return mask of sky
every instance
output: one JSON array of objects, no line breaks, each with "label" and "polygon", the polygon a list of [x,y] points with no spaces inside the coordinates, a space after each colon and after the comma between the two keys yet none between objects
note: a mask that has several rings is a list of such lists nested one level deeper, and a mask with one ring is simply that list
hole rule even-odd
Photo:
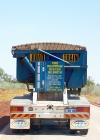
[{"label": "sky", "polygon": [[88,56],[87,61],[88,68],[87,72],[88,76],[90,76],[94,79],[95,83],[100,83],[100,0],[0,0],[0,66],[7,74],[12,75],[16,78],[16,59],[12,57],[11,51],[11,47],[15,45],[38,42],[57,42],[73,44],[81,45],[86,47],[87,49]]}]

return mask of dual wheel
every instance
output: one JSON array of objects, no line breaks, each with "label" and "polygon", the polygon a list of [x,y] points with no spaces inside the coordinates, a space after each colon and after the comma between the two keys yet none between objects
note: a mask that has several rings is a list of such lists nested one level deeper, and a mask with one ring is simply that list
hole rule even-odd
[{"label": "dual wheel", "polygon": [[79,131],[79,134],[83,135],[87,135],[88,131],[88,129],[80,129],[82,130],[70,130],[71,135],[72,134],[75,134]]},{"label": "dual wheel", "polygon": [[21,133],[19,132],[25,133],[29,133],[29,129],[20,129],[22,130],[18,129],[12,129],[12,133]]}]

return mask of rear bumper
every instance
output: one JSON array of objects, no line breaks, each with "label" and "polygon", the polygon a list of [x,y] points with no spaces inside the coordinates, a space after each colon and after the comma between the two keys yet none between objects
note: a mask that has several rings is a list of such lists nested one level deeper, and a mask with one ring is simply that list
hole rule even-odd
[{"label": "rear bumper", "polygon": [[24,114],[19,114],[15,113],[17,114],[10,114],[10,118],[13,119],[18,119],[16,118],[20,119],[24,119],[35,118],[41,119],[42,118],[50,119],[48,118],[53,119],[58,118],[61,119],[59,118],[63,119],[62,118],[66,119],[64,118],[69,119],[89,119],[90,118],[90,114],[70,114],[56,113],[42,113],[30,114],[22,113]]}]

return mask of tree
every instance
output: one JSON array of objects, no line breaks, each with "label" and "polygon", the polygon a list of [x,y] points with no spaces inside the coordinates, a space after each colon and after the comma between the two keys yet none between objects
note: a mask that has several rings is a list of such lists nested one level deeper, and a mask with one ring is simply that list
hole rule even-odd
[{"label": "tree", "polygon": [[87,81],[87,86],[92,86],[90,85],[94,86],[95,84],[95,83],[91,76],[88,76]]},{"label": "tree", "polygon": [[0,69],[0,81],[3,81],[5,72],[4,71],[1,67]]},{"label": "tree", "polygon": [[18,83],[17,79],[15,78],[14,78],[10,81],[13,83]]},{"label": "tree", "polygon": [[19,82],[11,75],[9,75],[6,73],[5,72],[1,67],[0,70],[0,81],[10,82],[15,83]]},{"label": "tree", "polygon": [[97,82],[96,86],[100,86],[99,82],[98,84]]},{"label": "tree", "polygon": [[95,86],[95,83],[91,76],[88,76],[87,81],[87,86],[86,84],[85,88],[84,92],[85,90],[85,94],[90,94],[93,90]]}]

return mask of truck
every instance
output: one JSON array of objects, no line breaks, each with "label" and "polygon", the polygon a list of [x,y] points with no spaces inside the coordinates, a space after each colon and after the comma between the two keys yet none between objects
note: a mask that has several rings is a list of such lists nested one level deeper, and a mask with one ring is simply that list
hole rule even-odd
[{"label": "truck", "polygon": [[17,96],[12,99],[10,103],[10,129],[14,132],[24,131],[27,132],[30,130],[32,126],[36,126],[40,130],[41,122],[47,120],[51,120],[58,123],[59,126],[65,127],[69,129],[70,133],[74,133],[74,134],[78,132],[83,135],[87,135],[90,125],[90,103],[85,97],[81,97],[81,89],[86,85],[87,81],[87,52],[86,47],[83,46],[64,43],[48,42],[43,42],[39,43],[35,43],[13,46],[11,52],[14,58],[16,58],[16,77],[19,83],[23,83],[27,85],[27,90],[30,92],[21,96]]}]

